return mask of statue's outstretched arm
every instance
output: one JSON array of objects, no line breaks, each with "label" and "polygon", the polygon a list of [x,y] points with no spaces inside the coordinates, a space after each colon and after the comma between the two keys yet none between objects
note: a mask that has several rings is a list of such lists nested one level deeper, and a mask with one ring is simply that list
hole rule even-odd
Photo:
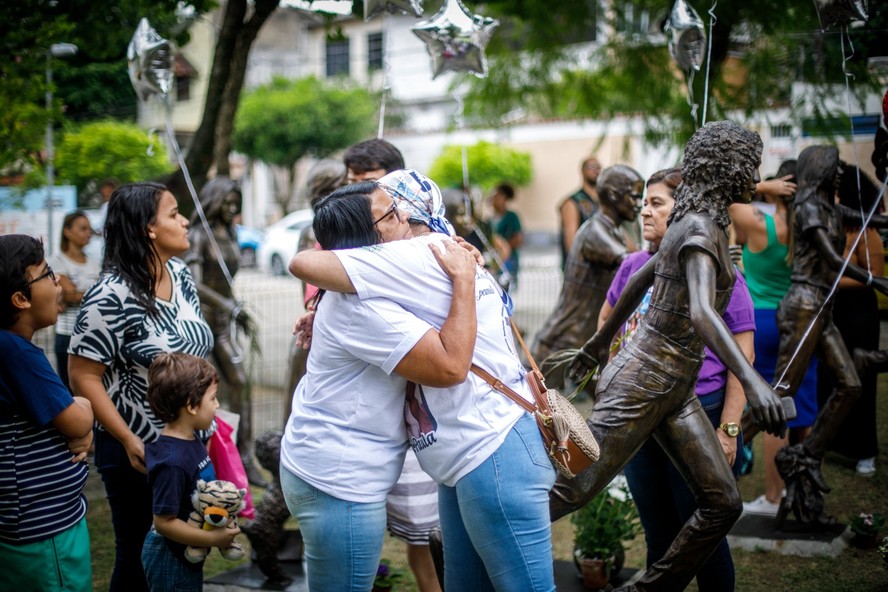
[{"label": "statue's outstretched arm", "polygon": [[607,319],[598,331],[584,344],[571,363],[567,372],[576,379],[584,376],[598,364],[602,366],[607,363],[610,345],[617,331],[629,318],[637,308],[654,279],[654,271],[659,254],[655,254],[647,263],[631,276]]},{"label": "statue's outstretched arm", "polygon": [[710,254],[698,249],[688,250],[684,258],[685,272],[688,281],[689,309],[692,325],[704,342],[737,378],[743,387],[753,418],[766,431],[772,434],[781,435],[785,432],[786,426],[783,408],[780,400],[771,387],[754,369],[745,356],[722,318],[714,308],[716,278],[718,265]]},{"label": "statue's outstretched arm", "polygon": [[[865,217],[860,211],[841,204],[835,206],[841,214],[844,221],[848,222],[852,225],[861,226]],[[873,215],[868,224],[868,227],[879,228],[888,228],[888,216],[877,214]]]},{"label": "statue's outstretched arm", "polygon": [[[830,268],[837,272],[841,270],[844,263],[842,256],[834,248],[825,229],[819,227],[811,230],[812,234],[812,241]],[[845,269],[843,275],[878,290],[887,295],[888,295],[888,278],[875,276],[856,265],[849,263]]]}]

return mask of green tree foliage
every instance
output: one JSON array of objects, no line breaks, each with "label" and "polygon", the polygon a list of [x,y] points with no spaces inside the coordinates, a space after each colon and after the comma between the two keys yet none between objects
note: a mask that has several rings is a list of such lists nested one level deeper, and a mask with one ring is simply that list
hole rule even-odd
[{"label": "green tree foliage", "polygon": [[[74,184],[81,193],[89,186],[97,184],[104,178],[111,177],[122,183],[153,179],[169,172],[172,168],[168,160],[165,147],[157,136],[151,137],[135,125],[111,120],[91,122],[72,128],[63,135],[57,147],[55,162],[58,184]],[[45,172],[41,169],[35,169],[27,178],[29,185],[39,185],[43,183]]]},{"label": "green tree foliage", "polygon": [[290,175],[289,187],[278,197],[285,209],[295,183],[294,166],[305,155],[323,157],[367,137],[375,127],[377,101],[365,90],[344,81],[328,82],[309,77],[294,81],[279,78],[244,95],[237,112],[232,140],[234,149],[256,159],[285,168]]},{"label": "green tree foliage", "polygon": [[[18,0],[0,4],[0,103],[4,107],[0,119],[0,169],[15,173],[41,163],[45,129],[48,116],[58,123],[64,110],[65,119],[86,120],[108,117],[135,118],[137,99],[127,76],[126,49],[140,18],[147,17],[161,34],[179,43],[187,41],[187,33],[177,24],[176,9],[179,0],[131,0],[127,2],[95,2],[91,0]],[[79,49],[77,55],[53,60],[54,88],[54,105],[51,114],[44,107],[45,75],[48,47],[57,42],[75,43]],[[213,0],[193,0],[189,3],[202,12],[216,4]]]},{"label": "green tree foliage", "polygon": [[[495,124],[508,112],[520,107],[538,116],[609,118],[616,114],[641,114],[646,118],[648,139],[683,143],[695,128],[684,75],[670,57],[662,27],[674,0],[628,0],[598,4],[597,0],[558,0],[557,8],[545,0],[465,0],[469,8],[500,19],[503,25],[496,31],[488,49],[490,75],[485,79],[470,79],[466,110],[478,123]],[[825,107],[828,98],[835,99],[836,88],[827,85],[844,85],[842,37],[838,26],[822,32],[815,6],[810,0],[749,0],[718,3],[715,10],[717,20],[710,34],[709,1],[688,0],[701,16],[712,39],[708,120],[785,106],[802,116],[826,119],[836,115]],[[849,28],[844,50],[851,88],[860,95],[879,86],[875,74],[867,69],[867,58],[888,54],[888,2],[869,2],[869,21]],[[693,96],[698,104],[697,124],[701,120],[706,63],[693,79]],[[791,103],[790,92],[794,81],[815,84],[801,102]],[[589,56],[577,43],[601,40],[603,31],[614,31]]]},{"label": "green tree foliage", "polygon": [[[480,141],[466,149],[470,186],[479,188],[486,192],[490,190],[498,184],[506,182],[519,186],[526,186],[531,182],[533,172],[530,154],[484,141]],[[443,187],[463,187],[462,147],[457,145],[445,146],[440,155],[434,161],[429,171],[430,177]]]}]

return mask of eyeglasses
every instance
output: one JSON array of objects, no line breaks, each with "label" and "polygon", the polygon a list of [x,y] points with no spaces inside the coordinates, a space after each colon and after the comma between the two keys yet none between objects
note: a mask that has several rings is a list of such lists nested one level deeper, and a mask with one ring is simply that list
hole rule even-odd
[{"label": "eyeglasses", "polygon": [[390,216],[394,214],[399,223],[403,222],[399,213],[398,214],[398,209],[397,202],[393,200],[391,207],[387,209],[385,213],[380,217],[373,222],[374,227],[375,226]]},{"label": "eyeglasses", "polygon": [[49,277],[54,284],[57,282],[55,274],[51,267],[47,263],[46,271],[37,277],[29,281],[22,285],[19,289],[27,288],[31,285]]}]

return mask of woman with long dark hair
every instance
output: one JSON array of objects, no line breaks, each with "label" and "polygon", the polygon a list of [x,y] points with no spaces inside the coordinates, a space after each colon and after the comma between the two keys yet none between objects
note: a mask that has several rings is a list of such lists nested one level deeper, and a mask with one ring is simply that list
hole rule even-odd
[{"label": "woman with long dark hair", "polygon": [[147,370],[156,356],[164,352],[183,352],[207,359],[213,348],[213,335],[201,313],[197,290],[188,267],[179,258],[189,247],[187,219],[179,213],[176,198],[160,183],[136,183],[119,187],[111,196],[105,228],[105,254],[101,276],[84,297],[69,348],[71,385],[75,393],[91,401],[98,425],[95,442],[95,462],[106,489],[115,534],[116,558],[109,590],[132,592],[148,589],[140,558],[143,542],[152,522],[152,499],[145,466],[145,443],[158,439],[164,424],[153,413],[147,401]]},{"label": "woman with long dark hair", "polygon": [[[861,394],[830,446],[834,450],[856,461],[856,473],[867,478],[875,473],[875,458],[878,452],[876,417],[876,399],[877,373],[861,372],[858,364],[859,377],[861,381]],[[878,304],[875,292],[863,283],[843,276],[839,283],[833,306],[834,321],[849,351],[854,354],[856,349],[870,351],[879,349],[880,325]],[[846,246],[843,256],[875,276],[884,276],[885,260],[882,240],[877,229],[867,228],[852,253],[851,248],[860,230],[859,224],[845,222]],[[880,196],[879,189],[868,175],[856,167],[843,165],[844,171],[838,189],[839,203],[853,210],[868,213]],[[833,382],[826,374],[818,377],[818,399],[823,405],[832,393]],[[860,185],[858,190],[858,173]]]}]

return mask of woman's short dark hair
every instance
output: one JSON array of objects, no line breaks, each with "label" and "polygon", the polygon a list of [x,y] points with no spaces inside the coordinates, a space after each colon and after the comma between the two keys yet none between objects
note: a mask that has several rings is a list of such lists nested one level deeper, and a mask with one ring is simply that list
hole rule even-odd
[{"label": "woman's short dark hair", "polygon": [[103,263],[103,270],[117,272],[132,291],[137,301],[145,307],[152,316],[157,314],[155,299],[155,279],[157,275],[158,253],[148,234],[148,225],[156,222],[159,204],[162,194],[168,190],[164,185],[152,182],[143,182],[123,185],[117,188],[110,197],[104,230],[105,236],[105,253]]},{"label": "woman's short dark hair", "polygon": [[682,181],[681,173],[681,169],[677,167],[660,170],[652,174],[648,179],[645,186],[648,187],[655,184],[661,183],[665,185],[673,192],[675,191]]},{"label": "woman's short dark hair", "polygon": [[180,411],[185,406],[197,407],[210,386],[218,382],[218,375],[213,365],[206,360],[193,355],[177,352],[159,354],[149,367],[147,397],[150,406],[156,417],[165,423],[170,423],[178,419]]},{"label": "woman's short dark hair", "polygon": [[62,253],[67,252],[71,241],[66,237],[64,231],[71,228],[74,222],[81,217],[88,219],[87,215],[83,211],[78,209],[69,213],[64,217],[62,226],[60,246],[60,250]]},{"label": "woman's short dark hair", "polygon": [[515,191],[512,185],[507,183],[503,183],[495,186],[495,192],[500,193],[504,196],[507,201],[512,200],[515,195]]},{"label": "woman's short dark hair", "polygon": [[18,234],[0,236],[0,300],[0,328],[8,329],[15,324],[19,311],[12,305],[11,298],[15,292],[21,291],[30,299],[30,288],[24,286],[29,280],[27,268],[39,264],[44,261],[44,250],[42,242],[34,237]]},{"label": "woman's short dark hair", "polygon": [[313,226],[316,238],[324,250],[348,249],[378,244],[382,241],[373,220],[371,205],[371,195],[379,186],[373,181],[365,181],[339,188],[316,204]]},{"label": "woman's short dark hair", "polygon": [[402,153],[393,145],[384,139],[371,139],[352,145],[345,153],[343,160],[347,168],[359,174],[374,170],[381,169],[387,173],[406,168]]}]

